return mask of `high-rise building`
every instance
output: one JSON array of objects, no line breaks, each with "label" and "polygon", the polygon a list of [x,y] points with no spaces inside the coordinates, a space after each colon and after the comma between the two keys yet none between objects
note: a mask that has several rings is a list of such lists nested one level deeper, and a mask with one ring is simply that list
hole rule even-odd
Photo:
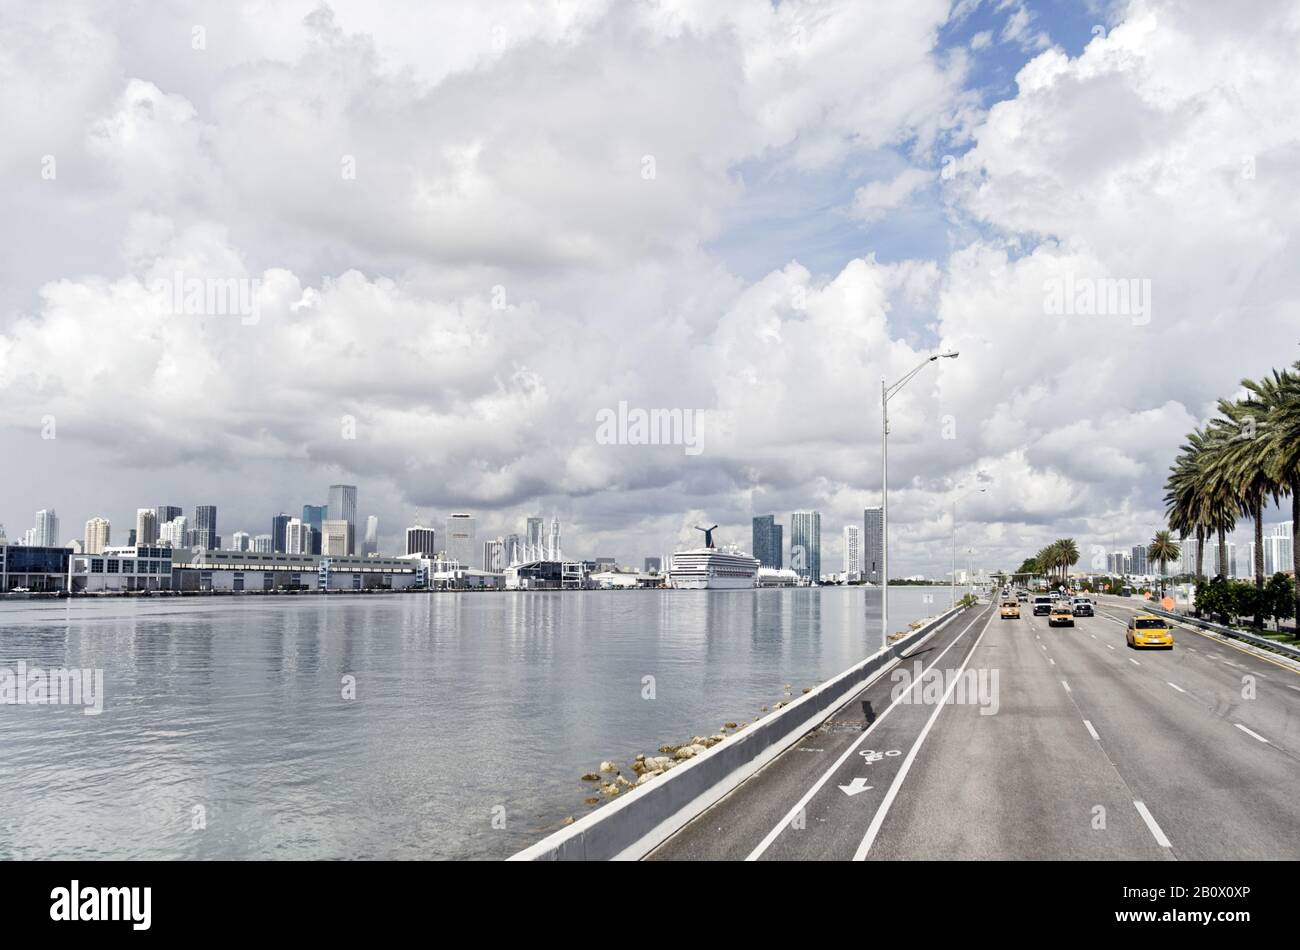
[{"label": "high-rise building", "polygon": [[494,540],[488,540],[483,543],[483,570],[493,572],[502,572],[507,565],[504,561],[504,538],[498,538]]},{"label": "high-rise building", "polygon": [[560,524],[557,517],[553,516],[551,521],[547,545],[547,556],[549,560],[556,561],[561,561],[563,557],[561,543],[561,535]]},{"label": "high-rise building", "polygon": [[193,530],[193,546],[197,546],[207,550],[220,548],[220,537],[217,530],[217,506],[206,505],[208,506],[196,506]]},{"label": "high-rise building", "polygon": [[273,517],[271,534],[273,541],[273,551],[277,553],[286,553],[286,532],[288,523],[293,519],[287,514],[283,512]]},{"label": "high-rise building", "polygon": [[[335,484],[329,487],[328,506],[328,519],[338,521],[346,521],[352,528],[353,543],[355,543],[357,516],[357,487],[352,485]],[[356,552],[351,550],[345,553],[351,554]]]},{"label": "high-rise building", "polygon": [[[133,528],[128,531],[128,539],[127,543],[128,547],[134,547],[138,544],[136,539],[137,535],[136,529]],[[2,537],[1,533],[0,537]]]},{"label": "high-rise building", "polygon": [[405,555],[419,554],[432,559],[438,553],[436,532],[435,528],[428,528],[416,525],[408,528],[405,533]]},{"label": "high-rise building", "polygon": [[252,540],[252,546],[251,550],[255,553],[273,553],[273,537],[269,534],[256,535]]},{"label": "high-rise building", "polygon": [[58,547],[59,521],[54,509],[43,509],[36,512],[33,540],[35,546],[46,547]]},{"label": "high-rise building", "polygon": [[111,544],[111,526],[109,520],[101,517],[94,517],[86,522],[83,552],[89,554],[102,554],[105,548]]},{"label": "high-rise building", "polygon": [[543,542],[543,519],[539,517],[528,517],[526,521],[525,544],[530,552],[528,556],[533,559],[539,557]]},{"label": "high-rise building", "polygon": [[378,536],[379,524],[377,516],[371,515],[367,518],[365,534],[361,552],[363,556],[369,556],[378,553]]},{"label": "high-rise building", "polygon": [[645,557],[643,570],[647,573],[660,573],[662,570],[662,558],[658,557]]},{"label": "high-rise building", "polygon": [[446,548],[449,558],[466,568],[474,564],[476,523],[475,518],[470,513],[455,513],[448,518],[446,524]]},{"label": "high-rise building", "polygon": [[162,529],[162,526],[171,522],[184,514],[181,506],[167,505],[158,506],[154,509],[159,533]]},{"label": "high-rise building", "polygon": [[813,584],[820,583],[821,577],[820,546],[821,541],[820,520],[820,513],[816,511],[793,513],[791,517],[791,549],[790,566],[802,578]]},{"label": "high-rise building", "polygon": [[135,533],[138,544],[155,544],[158,540],[160,523],[154,508],[141,508],[137,509]]},{"label": "high-rise building", "polygon": [[506,566],[523,562],[522,540],[519,534],[512,533],[505,536],[504,542],[505,544],[503,555]]},{"label": "high-rise building", "polygon": [[752,518],[752,556],[759,560],[760,564],[764,567],[780,569],[783,565],[782,551],[783,547],[783,526],[776,523],[773,515],[765,515]]},{"label": "high-rise building", "polygon": [[1196,574],[1196,559],[1197,541],[1195,536],[1181,538],[1179,543],[1181,555],[1179,560],[1178,573],[1192,575]]},{"label": "high-rise building", "polygon": [[1132,545],[1129,556],[1129,561],[1131,573],[1141,576],[1145,576],[1150,573],[1148,569],[1147,548],[1144,544]]},{"label": "high-rise building", "polygon": [[312,541],[313,545],[312,554],[321,554],[321,531],[323,522],[327,516],[327,505],[304,505],[301,520],[313,529]]},{"label": "high-rise building", "polygon": [[177,515],[170,521],[159,526],[159,543],[178,548],[186,546],[188,531],[188,520],[182,515]]},{"label": "high-rise building", "polygon": [[1268,526],[1265,531],[1263,540],[1266,578],[1276,573],[1292,573],[1294,569],[1294,541],[1291,522],[1287,521]]},{"label": "high-rise building", "polygon": [[230,548],[231,550],[244,552],[252,550],[252,538],[248,532],[242,531],[236,531],[232,536]]},{"label": "high-rise building", "polygon": [[294,554],[311,554],[313,529],[298,518],[291,518],[285,527],[285,553]]},{"label": "high-rise building", "polygon": [[884,521],[882,507],[864,507],[863,520],[863,532],[861,542],[861,568],[863,580],[879,584],[883,561],[884,540],[883,533]]},{"label": "high-rise building", "polygon": [[329,518],[322,523],[322,555],[329,556],[343,556],[352,554],[354,550],[354,527],[345,520]]},{"label": "high-rise building", "polygon": [[843,571],[846,576],[846,580],[854,579],[861,576],[861,570],[860,529],[855,525],[846,525],[843,530],[844,538],[844,548]]}]

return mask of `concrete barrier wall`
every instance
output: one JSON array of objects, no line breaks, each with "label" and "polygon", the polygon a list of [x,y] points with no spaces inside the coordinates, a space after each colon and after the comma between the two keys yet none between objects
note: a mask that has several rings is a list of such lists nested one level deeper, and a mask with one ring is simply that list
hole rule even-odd
[{"label": "concrete barrier wall", "polygon": [[509,860],[583,860],[640,859],[828,718],[857,694],[868,680],[906,650],[948,624],[966,608],[957,607],[945,613],[787,705],[655,779],[623,795],[589,815],[515,855]]}]

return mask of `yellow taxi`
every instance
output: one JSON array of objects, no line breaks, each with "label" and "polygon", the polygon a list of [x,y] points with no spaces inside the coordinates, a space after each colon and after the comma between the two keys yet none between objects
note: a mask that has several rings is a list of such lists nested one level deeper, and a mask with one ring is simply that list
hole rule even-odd
[{"label": "yellow taxi", "polygon": [[1074,626],[1074,619],[1072,610],[1068,603],[1059,603],[1052,606],[1049,615],[1049,626]]},{"label": "yellow taxi", "polygon": [[1156,615],[1148,613],[1138,613],[1129,620],[1126,630],[1126,643],[1131,648],[1163,648],[1172,649],[1174,642],[1172,632],[1166,620]]},{"label": "yellow taxi", "polygon": [[1002,602],[1000,606],[1000,615],[1001,619],[1020,619],[1020,610],[1018,602],[1013,599],[1007,599]]}]

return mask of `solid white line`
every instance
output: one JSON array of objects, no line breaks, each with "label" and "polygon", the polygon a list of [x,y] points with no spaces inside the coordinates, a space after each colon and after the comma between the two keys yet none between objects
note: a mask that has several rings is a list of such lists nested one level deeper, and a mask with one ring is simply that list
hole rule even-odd
[{"label": "solid white line", "polygon": [[990,624],[986,623],[985,627],[981,632],[941,699],[912,746],[894,779],[853,857],[854,862],[864,860],[869,852],[888,812],[920,749],[938,716],[946,706],[949,697],[977,649]]},{"label": "solid white line", "polygon": [[1129,661],[1135,665],[1141,665],[1140,662],[1135,659],[1130,657]]},{"label": "solid white line", "polygon": [[1072,692],[1067,681],[1061,680],[1063,686],[1067,692]]},{"label": "solid white line", "polygon": [[1239,723],[1233,723],[1236,727],[1259,741],[1267,744],[1271,744],[1267,739],[1250,729]]},{"label": "solid white line", "polygon": [[1135,806],[1141,816],[1154,837],[1158,845],[1165,848],[1170,848],[1171,844],[1158,825],[1148,809],[1142,801],[1134,801]]},{"label": "solid white line", "polygon": [[1099,736],[1095,729],[1089,720],[1085,719],[1083,721],[1085,726],[1093,739],[1099,741]]},{"label": "solid white line", "polygon": [[1176,690],[1181,693],[1185,693],[1187,691],[1175,684],[1167,681],[1167,684]]},{"label": "solid white line", "polygon": [[[746,857],[747,861],[756,861],[788,825],[797,816],[843,764],[867,738],[875,727],[911,690],[899,695],[883,712],[881,712],[854,743],[850,745],[822,776],[799,800],[779,822]],[[970,622],[931,663],[922,673],[928,672],[969,630],[977,621],[979,617],[974,617]],[[994,616],[990,611],[989,621]]]}]

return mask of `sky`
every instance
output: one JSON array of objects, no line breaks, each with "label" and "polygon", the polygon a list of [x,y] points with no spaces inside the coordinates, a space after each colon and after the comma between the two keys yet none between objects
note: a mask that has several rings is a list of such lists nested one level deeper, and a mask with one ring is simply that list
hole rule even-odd
[{"label": "sky", "polygon": [[[109,517],[119,544],[140,506],[217,504],[220,534],[268,532],[273,515],[324,502],[331,482],[357,484],[360,514],[379,516],[382,549],[397,550],[404,527],[473,511],[481,538],[521,531],[529,514],[561,519],[566,554],[636,563],[694,540],[693,524],[720,524],[719,539],[748,547],[753,515],[821,511],[824,571],[840,569],[842,528],[880,501],[880,390],[941,349],[961,352],[924,369],[890,403],[891,574],[942,576],[952,560],[954,502],[961,556],[990,569],[1012,567],[1055,537],[1072,536],[1085,556],[1147,540],[1163,523],[1163,478],[1185,434],[1249,378],[1300,359],[1300,104],[1292,80],[1300,7],[1288,2],[973,0],[746,2],[317,2],[0,4],[0,239],[0,524],[18,538],[41,508],[57,509],[66,541],[92,516]],[[673,410],[694,425],[671,444],[636,444],[635,433],[600,425],[620,408]]]}]

